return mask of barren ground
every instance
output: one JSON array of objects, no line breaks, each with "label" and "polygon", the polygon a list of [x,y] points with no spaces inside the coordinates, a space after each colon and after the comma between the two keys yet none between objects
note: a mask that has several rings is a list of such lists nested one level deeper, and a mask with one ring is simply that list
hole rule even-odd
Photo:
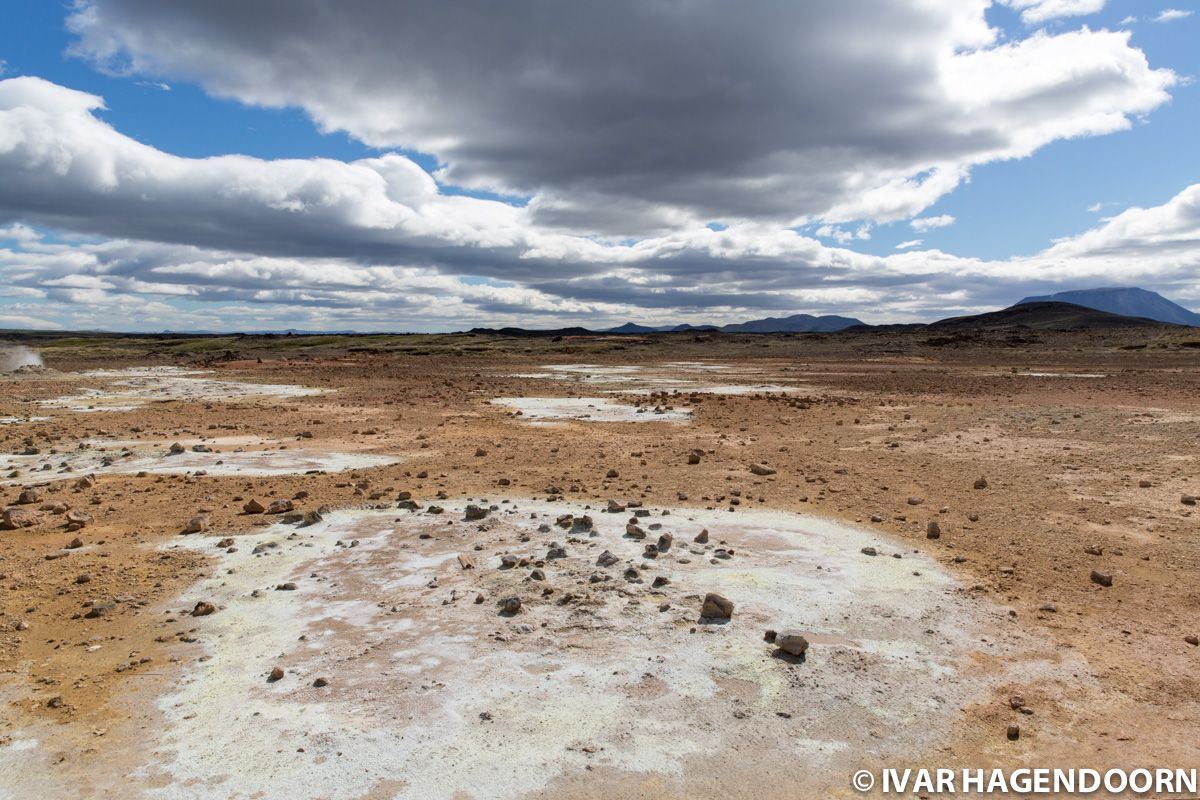
[{"label": "barren ground", "polygon": [[[21,797],[792,797],[849,795],[852,771],[883,766],[1195,767],[1200,745],[1200,646],[1200,513],[1184,500],[1200,491],[1200,334],[1136,328],[1119,332],[670,337],[545,340],[427,337],[50,340],[37,343],[48,368],[0,377],[0,505],[36,512],[34,526],[0,533],[0,793]],[[801,629],[812,643],[804,660],[784,657],[762,639],[765,629]],[[250,499],[324,513],[307,527],[242,510]],[[736,604],[727,624],[699,619],[705,593],[718,591]],[[675,541],[654,559],[642,552],[664,532]],[[67,531],[67,509],[91,516],[81,530]],[[482,520],[464,520],[467,504],[493,509]],[[180,534],[196,515],[208,515],[204,532]],[[496,603],[516,595],[522,610],[505,616]],[[213,602],[216,613],[191,617],[196,601]],[[502,570],[501,555],[527,560]]]}]

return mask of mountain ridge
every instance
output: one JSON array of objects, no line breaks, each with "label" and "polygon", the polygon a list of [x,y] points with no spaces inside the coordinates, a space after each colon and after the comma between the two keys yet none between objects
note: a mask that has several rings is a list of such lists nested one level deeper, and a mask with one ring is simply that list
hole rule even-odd
[{"label": "mountain ridge", "polygon": [[1135,287],[1103,287],[1093,289],[1071,290],[1048,295],[1027,297],[1018,302],[1015,306],[1043,302],[1062,302],[1123,316],[1146,318],[1160,322],[1200,327],[1200,314],[1187,309],[1155,292]]}]

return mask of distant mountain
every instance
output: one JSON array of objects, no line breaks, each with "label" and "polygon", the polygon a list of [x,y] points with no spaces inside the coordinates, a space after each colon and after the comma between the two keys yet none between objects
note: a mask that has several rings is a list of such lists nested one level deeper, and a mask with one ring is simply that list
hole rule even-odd
[{"label": "distant mountain", "polygon": [[476,328],[467,331],[468,334],[483,335],[497,335],[501,336],[534,338],[564,336],[593,336],[597,333],[581,327],[539,330],[507,327],[502,329]]},{"label": "distant mountain", "polygon": [[780,318],[768,318],[741,323],[725,325],[720,329],[724,332],[769,333],[778,332],[828,332],[839,331],[850,327],[864,324],[861,320],[834,315],[818,316],[803,314],[797,314],[788,317]]},{"label": "distant mountain", "polygon": [[864,325],[861,321],[853,318],[834,316],[815,316],[804,314],[798,314],[782,318],[768,318],[718,326],[709,324],[696,326],[687,324],[653,327],[640,325],[630,322],[616,328],[608,329],[605,333],[624,334],[644,334],[660,332],[715,331],[734,333],[818,332],[830,332],[842,330],[849,327]]},{"label": "distant mountain", "polygon": [[1120,315],[1145,318],[1161,322],[1200,327],[1200,314],[1191,311],[1167,299],[1155,292],[1133,287],[1114,287],[1060,292],[1052,295],[1028,297],[1020,301],[1017,305],[1044,302],[1063,302]]},{"label": "distant mountain", "polygon": [[1024,302],[1003,310],[976,315],[951,318],[932,323],[925,327],[929,330],[995,330],[1011,328],[1022,328],[1042,330],[1064,330],[1159,326],[1163,324],[1155,320],[1114,314],[1078,305],[1060,302]]},{"label": "distant mountain", "polygon": [[650,327],[630,322],[615,328],[607,329],[604,333],[625,334],[645,334],[672,330],[672,326],[660,327]]}]

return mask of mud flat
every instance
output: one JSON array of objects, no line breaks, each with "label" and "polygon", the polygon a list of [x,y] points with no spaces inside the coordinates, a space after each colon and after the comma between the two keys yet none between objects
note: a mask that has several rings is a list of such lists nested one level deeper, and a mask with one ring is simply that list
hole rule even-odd
[{"label": "mud flat", "polygon": [[302,397],[323,394],[321,389],[285,384],[259,384],[229,381],[197,376],[205,375],[205,371],[168,367],[149,367],[123,370],[99,370],[81,373],[81,377],[93,379],[110,379],[110,385],[103,389],[85,388],[79,393],[42,401],[43,406],[81,412],[115,412],[130,411],[154,402],[177,401],[197,402],[233,400],[256,397]]},{"label": "mud flat", "polygon": [[515,397],[494,398],[490,403],[511,409],[532,424],[546,424],[565,421],[604,422],[686,422],[690,417],[691,409],[628,405],[601,398]]},{"label": "mud flat", "polygon": [[[1008,623],[1005,608],[970,598],[938,564],[907,546],[846,525],[784,512],[724,513],[662,508],[634,519],[649,535],[644,542],[626,534],[633,509],[605,514],[584,506],[513,499],[495,503],[485,519],[467,522],[461,505],[416,513],[395,510],[334,512],[316,526],[279,526],[237,538],[234,550],[217,550],[211,536],[165,545],[218,553],[212,574],[171,603],[204,655],[177,681],[131,700],[131,722],[107,731],[111,774],[70,775],[74,795],[144,798],[239,798],[276,796],[283,785],[289,797],[512,798],[527,796],[622,796],[623,780],[652,781],[667,796],[764,797],[753,776],[788,774],[785,796],[842,785],[854,767],[922,752],[944,740],[961,707],[986,697],[997,683],[1041,675],[1045,644]],[[0,757],[17,797],[63,791],[64,770],[41,769],[61,745],[48,727],[15,732]],[[803,630],[812,644],[804,658],[787,657],[762,639],[766,628]],[[701,619],[703,596],[717,591],[736,604],[731,621]],[[675,541],[651,560],[642,552],[665,532]],[[200,619],[184,616],[200,600],[220,609]],[[503,614],[498,600],[520,597],[520,611]],[[529,560],[504,569],[502,555]],[[709,544],[691,541],[707,528]]]},{"label": "mud flat", "polygon": [[265,476],[294,475],[315,472],[337,472],[375,467],[399,463],[402,459],[397,456],[347,452],[332,452],[301,448],[219,451],[210,449],[169,452],[170,442],[105,443],[66,454],[42,455],[18,455],[0,454],[0,474],[7,476],[15,469],[17,476],[0,478],[1,486],[82,476],[86,474],[170,474],[203,473],[214,476]]}]

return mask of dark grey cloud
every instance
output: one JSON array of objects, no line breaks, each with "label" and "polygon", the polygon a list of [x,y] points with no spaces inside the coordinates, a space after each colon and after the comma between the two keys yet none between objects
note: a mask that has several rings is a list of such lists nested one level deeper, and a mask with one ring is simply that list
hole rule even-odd
[{"label": "dark grey cloud", "polygon": [[390,0],[174,0],[85,0],[71,23],[80,38],[75,51],[111,69],[203,83],[210,91],[250,103],[304,107],[321,126],[348,132],[373,146],[410,148],[434,154],[446,165],[440,177],[454,184],[534,196],[535,221],[582,231],[645,235],[686,217],[694,219],[895,219],[913,215],[953,188],[972,164],[1025,154],[1056,138],[1113,131],[1165,101],[1172,73],[1152,70],[1122,34],[1085,31],[998,46],[984,19],[986,0],[845,0],[835,3],[697,0],[606,0],[602,2]]}]

